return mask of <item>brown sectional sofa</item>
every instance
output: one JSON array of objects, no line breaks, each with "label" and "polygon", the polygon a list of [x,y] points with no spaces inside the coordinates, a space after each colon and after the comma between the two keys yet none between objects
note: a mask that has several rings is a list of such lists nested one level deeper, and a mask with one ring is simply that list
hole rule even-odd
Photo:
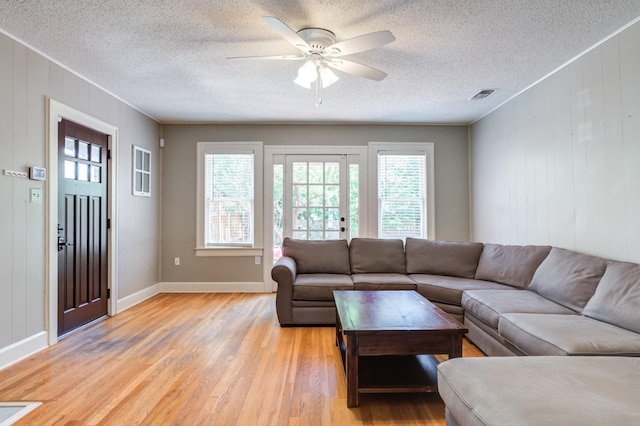
[{"label": "brown sectional sofa", "polygon": [[284,239],[283,256],[272,268],[272,278],[278,282],[277,313],[281,325],[333,324],[336,317],[331,291],[349,289],[414,289],[467,326],[469,339],[489,356],[535,355],[531,357],[456,359],[439,364],[440,393],[447,407],[447,425],[573,424],[630,424],[629,419],[640,422],[640,265],[604,259],[550,246],[524,246],[434,241],[408,238],[404,247],[401,240],[355,239],[349,244],[345,241],[300,241]]}]

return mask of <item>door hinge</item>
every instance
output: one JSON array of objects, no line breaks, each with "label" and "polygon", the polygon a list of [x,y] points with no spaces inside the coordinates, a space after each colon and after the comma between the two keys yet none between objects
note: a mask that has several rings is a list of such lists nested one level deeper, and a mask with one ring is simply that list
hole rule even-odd
[{"label": "door hinge", "polygon": [[111,149],[108,149],[107,152],[107,159],[110,160],[111,160]]},{"label": "door hinge", "polygon": [[111,297],[111,290],[109,287],[107,290],[107,299],[110,299]]},{"label": "door hinge", "polygon": [[111,229],[111,219],[107,219],[107,229]]}]

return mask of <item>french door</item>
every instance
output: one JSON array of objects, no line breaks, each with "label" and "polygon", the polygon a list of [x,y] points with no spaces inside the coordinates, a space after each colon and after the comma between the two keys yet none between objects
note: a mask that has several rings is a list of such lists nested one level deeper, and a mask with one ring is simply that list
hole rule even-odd
[{"label": "french door", "polygon": [[314,240],[349,239],[349,226],[347,196],[348,192],[347,179],[347,163],[345,155],[286,155],[285,159],[283,212],[284,216],[283,227],[284,235],[297,239]]}]

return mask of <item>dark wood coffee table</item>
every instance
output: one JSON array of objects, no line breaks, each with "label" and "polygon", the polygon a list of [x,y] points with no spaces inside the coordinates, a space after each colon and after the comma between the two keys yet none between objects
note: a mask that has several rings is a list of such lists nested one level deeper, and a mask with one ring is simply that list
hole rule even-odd
[{"label": "dark wood coffee table", "polygon": [[336,343],[339,348],[345,372],[348,407],[359,406],[359,393],[437,392],[437,361],[432,355],[445,354],[452,358],[462,356],[462,339],[467,330],[464,326],[415,291],[333,291],[337,310],[336,321]]}]

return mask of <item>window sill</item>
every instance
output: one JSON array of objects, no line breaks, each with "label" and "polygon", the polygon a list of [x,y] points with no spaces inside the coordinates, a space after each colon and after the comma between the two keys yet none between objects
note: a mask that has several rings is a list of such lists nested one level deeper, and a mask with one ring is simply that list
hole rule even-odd
[{"label": "window sill", "polygon": [[244,257],[263,256],[263,248],[249,247],[217,247],[213,248],[194,248],[196,257]]}]

